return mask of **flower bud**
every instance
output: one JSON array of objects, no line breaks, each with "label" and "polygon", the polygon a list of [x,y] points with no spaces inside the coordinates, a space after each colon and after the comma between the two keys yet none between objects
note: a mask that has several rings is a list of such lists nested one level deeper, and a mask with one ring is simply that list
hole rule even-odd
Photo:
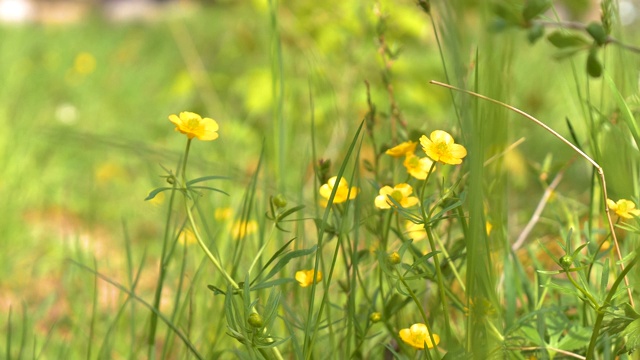
[{"label": "flower bud", "polygon": [[250,313],[248,320],[247,320],[249,324],[250,325],[255,328],[260,328],[264,325],[264,321],[261,315],[257,313],[252,313],[251,315]]},{"label": "flower bud", "polygon": [[376,323],[382,320],[382,314],[379,312],[375,312],[371,313],[369,318],[372,323]]},{"label": "flower bud", "polygon": [[573,263],[573,259],[572,257],[568,255],[563,255],[559,260],[561,267],[566,270],[567,269],[571,268],[571,267]]},{"label": "flower bud", "polygon": [[272,201],[274,205],[278,208],[283,208],[287,206],[287,200],[283,194],[278,194],[278,195],[274,197]]},{"label": "flower bud", "polygon": [[398,252],[394,252],[388,255],[388,260],[392,265],[396,265],[400,263],[401,262],[401,258]]}]

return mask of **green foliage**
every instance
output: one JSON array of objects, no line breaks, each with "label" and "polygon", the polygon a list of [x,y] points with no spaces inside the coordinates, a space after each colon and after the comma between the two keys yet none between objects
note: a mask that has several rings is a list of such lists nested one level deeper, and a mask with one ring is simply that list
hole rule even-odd
[{"label": "green foliage", "polygon": [[[323,3],[225,2],[145,23],[114,25],[93,18],[72,26],[3,26],[0,46],[3,86],[0,95],[0,195],[2,307],[6,320],[0,352],[7,358],[266,358],[426,358],[430,359],[608,357],[638,351],[640,327],[636,310],[638,220],[622,218],[611,208],[612,224],[604,211],[606,198],[639,200],[638,157],[637,45],[621,41],[638,37],[636,27],[616,24],[615,1],[602,1],[600,23],[560,18],[559,2],[547,0],[418,2],[330,2]],[[461,165],[435,164],[425,179],[409,174],[404,156],[390,157],[385,150],[438,129],[447,131],[469,151]],[[212,116],[220,125],[220,138],[213,142],[188,141],[173,129],[166,116],[184,109]],[[373,206],[380,188],[402,183],[410,186],[419,205],[403,208],[398,196],[389,196],[389,210]],[[400,333],[419,322],[428,328],[434,349],[418,349]],[[317,190],[334,175],[349,182],[348,193],[334,186],[326,197]],[[522,108],[556,131],[555,138],[521,117]],[[444,90],[427,82],[433,78],[455,87]],[[569,132],[573,149],[558,139]],[[427,156],[419,143],[412,155]]]}]

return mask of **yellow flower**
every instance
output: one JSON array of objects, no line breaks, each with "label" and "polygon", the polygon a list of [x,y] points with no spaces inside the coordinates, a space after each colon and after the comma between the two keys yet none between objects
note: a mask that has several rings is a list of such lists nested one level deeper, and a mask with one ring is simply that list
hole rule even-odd
[{"label": "yellow flower", "polygon": [[386,186],[382,187],[379,191],[379,195],[374,199],[375,206],[381,209],[388,209],[392,207],[390,206],[395,206],[388,197],[389,195],[392,198],[403,207],[411,207],[416,205],[420,202],[417,197],[410,196],[413,191],[412,187],[409,184],[403,183],[397,185],[392,188],[390,186]]},{"label": "yellow flower", "polygon": [[242,239],[251,234],[255,233],[258,229],[258,223],[254,220],[247,221],[238,221],[234,222],[231,228],[231,234],[234,239]]},{"label": "yellow flower", "polygon": [[314,275],[315,273],[313,269],[310,270],[307,270],[297,271],[295,275],[295,279],[297,280],[301,287],[307,287],[311,285],[314,281],[317,283],[322,280],[322,272],[320,271],[319,270],[314,280]]},{"label": "yellow flower", "polygon": [[216,208],[214,212],[214,216],[215,220],[222,221],[228,219],[233,215],[233,211],[232,208],[228,207],[224,207],[222,208]]},{"label": "yellow flower", "polygon": [[407,170],[410,175],[420,180],[425,180],[428,174],[431,169],[433,162],[429,158],[425,157],[421,158],[412,153],[406,155],[406,157],[403,163]]},{"label": "yellow flower", "polygon": [[436,130],[431,133],[429,139],[425,134],[419,139],[425,153],[432,159],[446,164],[456,165],[461,163],[463,158],[468,154],[463,145],[455,144],[452,136],[446,132],[441,130]]},{"label": "yellow flower", "polygon": [[178,238],[178,242],[182,245],[188,245],[193,244],[197,242],[195,235],[192,231],[188,229],[184,229],[179,235]]},{"label": "yellow flower", "polygon": [[406,234],[407,232],[407,237],[411,239],[415,242],[426,238],[427,236],[426,231],[424,227],[424,224],[416,224],[409,220],[406,220],[405,224]]},{"label": "yellow flower", "polygon": [[635,204],[631,201],[624,199],[620,199],[617,203],[610,199],[606,200],[608,207],[612,210],[619,216],[630,220],[634,216],[640,216],[640,210],[635,209]]},{"label": "yellow flower", "polygon": [[[322,197],[328,200],[329,199],[334,187],[338,186],[336,192],[333,203],[342,203],[348,200],[353,199],[357,196],[359,190],[357,187],[353,187],[349,188],[347,181],[342,177],[338,182],[336,176],[329,178],[326,184],[324,184],[320,187],[319,192]],[[326,203],[322,205],[326,206]]]},{"label": "yellow flower", "polygon": [[414,152],[418,142],[406,141],[392,148],[388,149],[385,153],[393,157],[401,157],[405,155],[411,154]]},{"label": "yellow flower", "polygon": [[91,54],[87,52],[80,52],[76,57],[74,61],[74,70],[80,74],[87,75],[91,73],[95,70],[96,66],[96,61],[95,57]]},{"label": "yellow flower", "polygon": [[416,323],[407,329],[403,329],[399,331],[400,338],[406,343],[416,349],[424,349],[426,343],[427,347],[431,349],[438,345],[440,340],[439,336],[437,334],[433,334],[433,338],[435,342],[435,346],[432,342],[426,325],[422,323]]},{"label": "yellow flower", "polygon": [[198,114],[191,112],[181,112],[179,116],[173,115],[169,115],[169,120],[176,125],[175,130],[185,134],[189,139],[198,138],[199,140],[206,141],[218,139],[218,133],[217,133],[219,126],[215,120],[208,118],[203,118]]}]

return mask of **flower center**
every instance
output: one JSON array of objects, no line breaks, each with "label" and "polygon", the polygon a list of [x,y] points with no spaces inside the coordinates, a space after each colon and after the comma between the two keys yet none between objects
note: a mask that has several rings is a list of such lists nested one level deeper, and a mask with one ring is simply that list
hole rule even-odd
[{"label": "flower center", "polygon": [[396,202],[400,203],[403,198],[403,197],[402,193],[398,190],[394,190],[390,195]]},{"label": "flower center", "polygon": [[419,160],[417,156],[412,156],[414,157],[409,158],[408,162],[408,166],[412,168],[414,168],[418,166],[419,164]]},{"label": "flower center", "polygon": [[446,154],[448,151],[448,144],[444,142],[440,142],[436,144],[436,152],[441,155]]},{"label": "flower center", "polygon": [[196,118],[190,118],[187,122],[187,124],[186,124],[189,129],[195,129],[200,125],[200,121]]}]

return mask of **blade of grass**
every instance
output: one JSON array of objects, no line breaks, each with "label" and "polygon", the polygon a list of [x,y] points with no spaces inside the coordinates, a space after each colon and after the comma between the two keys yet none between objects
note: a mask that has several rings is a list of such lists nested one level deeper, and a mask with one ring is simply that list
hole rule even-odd
[{"label": "blade of grass", "polygon": [[[597,171],[600,181],[601,189],[604,200],[602,204],[606,204],[606,199],[608,198],[604,173],[603,168],[575,145],[563,137],[554,130],[539,120],[525,112],[505,103],[499,101],[474,92],[458,88],[451,85],[432,80],[431,79],[430,83],[471,95],[504,107],[519,114],[532,121],[537,125],[546,130],[566,144],[574,151],[591,164]],[[612,220],[609,208],[605,205],[605,212],[610,231],[615,247],[618,259],[621,260],[622,256]],[[634,307],[634,301],[628,279],[625,275],[624,281],[627,287],[630,306]],[[624,271],[624,264],[620,261],[620,268]]]},{"label": "blade of grass", "polygon": [[195,347],[185,335],[181,332],[179,328],[166,317],[156,308],[119,283],[87,266],[74,260],[67,260],[69,261],[83,270],[91,273],[110,284],[140,303],[146,307],[175,332],[195,357],[200,360],[204,359],[199,353]]}]

